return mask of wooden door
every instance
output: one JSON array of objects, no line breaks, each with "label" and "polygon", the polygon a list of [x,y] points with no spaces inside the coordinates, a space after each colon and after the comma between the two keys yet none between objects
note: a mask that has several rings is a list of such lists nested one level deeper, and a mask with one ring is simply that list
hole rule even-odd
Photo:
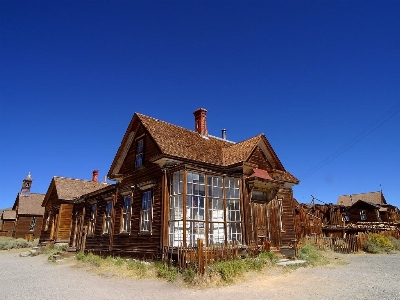
[{"label": "wooden door", "polygon": [[252,205],[253,219],[253,234],[254,234],[253,238],[257,244],[262,245],[268,240],[269,240],[268,228],[267,203],[253,202],[250,204]]}]

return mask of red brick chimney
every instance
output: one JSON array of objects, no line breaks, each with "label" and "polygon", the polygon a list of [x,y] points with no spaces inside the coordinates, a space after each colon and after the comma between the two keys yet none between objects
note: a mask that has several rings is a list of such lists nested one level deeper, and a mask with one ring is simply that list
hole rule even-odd
[{"label": "red brick chimney", "polygon": [[195,117],[195,131],[204,136],[207,136],[208,134],[206,122],[206,118],[207,110],[203,108],[200,108],[193,112],[193,113]]},{"label": "red brick chimney", "polygon": [[93,170],[93,174],[92,179],[93,182],[97,182],[98,180],[98,175],[99,171],[97,170]]}]

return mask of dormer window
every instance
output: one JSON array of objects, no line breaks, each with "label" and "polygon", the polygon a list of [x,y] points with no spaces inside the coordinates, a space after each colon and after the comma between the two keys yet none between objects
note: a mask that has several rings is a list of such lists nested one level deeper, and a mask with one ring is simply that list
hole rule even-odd
[{"label": "dormer window", "polygon": [[136,155],[135,164],[135,168],[137,168],[143,165],[143,152],[144,146],[143,148],[144,142],[143,138],[136,141]]}]

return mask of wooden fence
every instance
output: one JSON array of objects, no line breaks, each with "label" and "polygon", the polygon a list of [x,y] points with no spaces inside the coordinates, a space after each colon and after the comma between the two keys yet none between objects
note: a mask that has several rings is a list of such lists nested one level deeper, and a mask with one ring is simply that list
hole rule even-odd
[{"label": "wooden fence", "polygon": [[209,264],[216,261],[221,261],[234,259],[243,255],[254,256],[258,255],[261,250],[258,244],[252,243],[248,246],[244,247],[236,243],[225,245],[220,245],[204,246],[203,239],[197,239],[197,247],[187,246],[189,247],[164,247],[164,253],[163,257],[165,262],[174,261],[180,269],[185,269],[191,265],[196,265],[199,274],[203,275]]},{"label": "wooden fence", "polygon": [[[368,239],[368,233],[357,233],[359,234],[348,235],[344,238],[334,237],[329,237],[313,235],[314,236],[308,236],[304,238],[304,242],[313,244],[318,248],[327,250],[329,249],[339,253],[351,253],[360,251],[363,243]],[[400,236],[399,231],[383,231],[378,233],[387,237],[392,236],[399,240]]]}]

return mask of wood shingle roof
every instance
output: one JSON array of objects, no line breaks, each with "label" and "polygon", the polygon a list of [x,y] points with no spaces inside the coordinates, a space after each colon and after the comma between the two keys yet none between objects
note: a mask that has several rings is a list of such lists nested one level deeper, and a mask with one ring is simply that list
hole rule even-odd
[{"label": "wood shingle roof", "polygon": [[54,176],[53,179],[57,193],[59,199],[66,200],[71,200],[84,194],[86,194],[102,188],[107,185],[107,183],[91,181],[78,179]]},{"label": "wood shingle roof", "polygon": [[14,210],[4,210],[2,215],[2,219],[5,220],[15,220],[16,218],[16,211]]},{"label": "wood shingle roof", "polygon": [[154,141],[163,156],[179,160],[181,159],[208,164],[216,166],[227,167],[247,161],[258,145],[262,148],[273,168],[284,173],[279,176],[290,181],[299,182],[296,178],[285,170],[279,159],[264,134],[261,134],[237,143],[209,135],[202,135],[197,132],[151,117],[141,114],[135,113],[126,131],[123,139],[110,168],[108,175],[111,178],[118,174],[122,164],[134,139],[135,133],[141,125],[148,133]]},{"label": "wood shingle roof", "polygon": [[376,192],[372,192],[356,194],[345,195],[339,196],[337,203],[339,205],[350,206],[357,202],[359,200],[373,204],[384,205],[382,204],[387,204],[384,196],[383,195],[382,191],[378,191]]},{"label": "wood shingle roof", "polygon": [[18,215],[43,215],[44,213],[44,209],[41,205],[45,196],[46,195],[42,194],[31,193],[27,196],[22,196],[20,192],[17,197],[18,197]]}]

